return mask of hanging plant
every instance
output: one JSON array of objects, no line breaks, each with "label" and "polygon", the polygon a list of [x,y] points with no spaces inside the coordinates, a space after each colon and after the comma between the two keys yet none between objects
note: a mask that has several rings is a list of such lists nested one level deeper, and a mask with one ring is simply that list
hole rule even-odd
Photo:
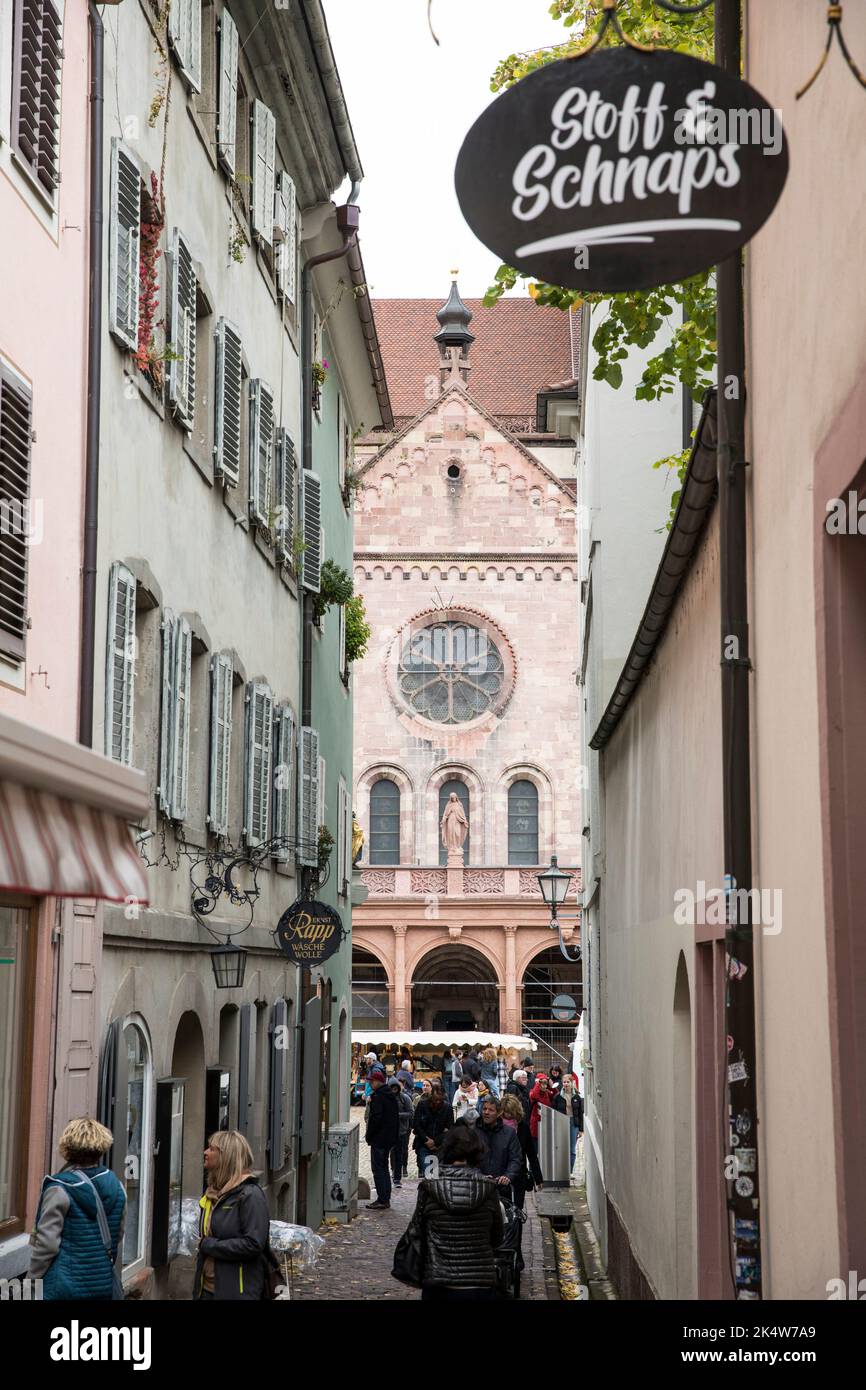
[{"label": "hanging plant", "polygon": [[167,355],[166,350],[156,349],[155,330],[163,326],[163,320],[156,320],[159,304],[159,285],[158,262],[162,254],[159,244],[165,224],[164,198],[156,174],[151,172],[150,210],[147,221],[141,222],[139,241],[139,316],[137,348],[134,361],[140,371],[148,375],[157,389],[162,389],[164,377],[164,363]]},{"label": "hanging plant", "polygon": [[332,560],[328,559],[322,564],[320,576],[320,591],[314,595],[313,605],[314,617],[319,621],[330,606],[347,604],[354,592],[353,581],[346,571]]},{"label": "hanging plant", "polygon": [[367,622],[364,602],[362,594],[354,594],[345,603],[345,652],[347,664],[363,658],[367,653],[372,633],[371,625]]},{"label": "hanging plant", "polygon": [[329,860],[335,843],[334,838],[326,825],[321,825],[318,830],[317,849],[317,869],[321,874],[328,866]]}]

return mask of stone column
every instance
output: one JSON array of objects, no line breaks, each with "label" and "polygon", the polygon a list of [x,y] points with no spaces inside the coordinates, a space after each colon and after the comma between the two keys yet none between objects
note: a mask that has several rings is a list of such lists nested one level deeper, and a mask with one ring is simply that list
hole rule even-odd
[{"label": "stone column", "polygon": [[405,921],[392,924],[395,937],[394,1003],[391,1027],[395,1031],[408,1029],[409,1022],[406,1016],[406,980],[405,957],[405,942],[407,927]]},{"label": "stone column", "polygon": [[512,923],[504,926],[505,940],[505,993],[504,1026],[503,1031],[517,1033],[521,1030],[518,1005],[518,990],[516,958],[516,944],[517,926]]}]

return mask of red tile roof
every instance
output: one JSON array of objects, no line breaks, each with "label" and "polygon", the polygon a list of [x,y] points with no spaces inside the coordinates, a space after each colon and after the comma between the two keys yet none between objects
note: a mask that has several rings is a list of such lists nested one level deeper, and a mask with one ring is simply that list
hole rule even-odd
[{"label": "red tile roof", "polygon": [[[535,417],[537,393],[573,377],[570,327],[573,323],[575,354],[579,344],[577,317],[553,308],[539,306],[528,297],[504,298],[489,309],[477,298],[463,301],[473,314],[469,330],[476,336],[469,353],[472,366],[467,385],[472,396],[493,415]],[[439,329],[436,313],[446,300],[442,299],[374,299],[373,308],[392,406],[398,426],[419,413],[431,399],[425,392],[426,378],[432,374],[438,386],[439,352],[433,336]]]}]

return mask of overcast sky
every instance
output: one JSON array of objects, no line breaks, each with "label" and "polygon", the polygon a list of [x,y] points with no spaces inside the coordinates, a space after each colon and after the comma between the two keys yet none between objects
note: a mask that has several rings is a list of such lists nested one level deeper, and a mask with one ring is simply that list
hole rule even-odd
[{"label": "overcast sky", "polygon": [[325,12],[365,176],[360,193],[362,249],[370,292],[377,297],[447,297],[450,268],[458,268],[461,294],[480,297],[492,280],[500,260],[474,237],[462,218],[454,191],[454,165],[465,133],[493,97],[488,82],[499,60],[513,53],[561,41],[569,32],[548,16],[548,0],[433,0],[433,25],[441,44],[437,47],[426,24],[427,0],[325,0]]}]

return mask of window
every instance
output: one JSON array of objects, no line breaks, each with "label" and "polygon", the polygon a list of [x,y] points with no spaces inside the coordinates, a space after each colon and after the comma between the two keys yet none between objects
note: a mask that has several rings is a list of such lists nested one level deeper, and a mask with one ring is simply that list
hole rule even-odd
[{"label": "window", "polygon": [[149,1150],[147,1140],[150,1070],[149,1050],[143,1031],[137,1024],[129,1022],[124,1029],[122,1046],[125,1060],[126,1090],[126,1127],[123,1178],[127,1199],[125,1226],[123,1242],[123,1266],[128,1266],[143,1257],[145,1248],[146,1188]]},{"label": "window", "polygon": [[238,33],[236,25],[229,11],[224,9],[219,20],[219,64],[218,137],[217,150],[219,161],[231,176],[236,173],[236,150],[238,107]]},{"label": "window", "polygon": [[295,730],[294,715],[289,705],[282,705],[275,710],[274,816],[273,833],[286,841],[275,851],[274,858],[285,862],[289,856],[289,842],[293,832],[295,775]]},{"label": "window", "polygon": [[[469,820],[469,793],[468,788],[464,782],[458,779],[451,779],[443,784],[439,792],[439,821],[440,825],[445,808],[449,800],[451,793],[455,793],[463,808],[465,815]],[[468,865],[470,861],[470,832],[468,828],[463,847],[463,865]],[[447,865],[447,852],[442,842],[441,831],[439,837],[439,865]]]},{"label": "window", "polygon": [[269,836],[272,777],[273,714],[274,706],[273,695],[266,683],[252,682],[247,686],[246,703],[246,741],[245,764],[244,839],[247,845],[254,846],[264,843]]},{"label": "window", "polygon": [[238,330],[224,318],[220,318],[217,325],[216,347],[215,398],[215,442],[214,449],[215,471],[228,486],[237,486],[239,481],[242,449],[242,419],[243,367],[241,341]]},{"label": "window", "polygon": [[268,246],[273,246],[275,191],[276,122],[272,111],[261,100],[255,99],[252,103],[251,126],[252,141],[251,162],[252,187],[251,218],[253,232]]},{"label": "window", "polygon": [[298,241],[298,223],[296,189],[293,181],[287,172],[282,170],[277,173],[274,222],[279,234],[276,256],[276,277],[278,291],[288,303],[294,304],[296,296],[296,280]]},{"label": "window", "polygon": [[115,138],[112,144],[110,204],[109,289],[109,329],[119,342],[134,352],[138,345],[139,296],[139,250],[142,207],[140,166],[134,156]]},{"label": "window", "polygon": [[538,865],[538,855],[538,792],[534,784],[526,779],[513,782],[508,792],[508,863],[512,865]]},{"label": "window", "polygon": [[272,389],[264,382],[258,379],[250,382],[249,390],[250,406],[249,493],[249,513],[252,520],[267,529],[270,524],[271,496],[271,479],[274,433],[274,403]]},{"label": "window", "polygon": [[237,77],[237,95],[235,125],[234,167],[232,173],[232,183],[236,210],[245,220],[250,217],[251,179],[250,156],[250,102],[247,92],[247,88],[239,69]]},{"label": "window", "polygon": [[195,413],[196,367],[197,279],[189,246],[179,230],[175,228],[172,254],[171,345],[173,354],[169,367],[169,401],[182,424],[191,431]]},{"label": "window", "polygon": [[213,309],[200,280],[196,278],[195,339],[194,358],[195,376],[188,450],[197,461],[206,476],[212,476],[214,464],[214,443],[215,415],[212,390],[215,378],[215,354],[216,336],[212,317]]},{"label": "window", "polygon": [[369,861],[370,865],[395,864],[400,863],[400,791],[394,780],[381,778],[372,785],[370,793],[370,830]]},{"label": "window", "polygon": [[326,825],[327,810],[326,799],[326,760],[320,756],[318,760],[318,788],[316,825],[317,831],[319,827]]},{"label": "window", "polygon": [[20,157],[45,191],[52,197],[59,182],[60,76],[62,54],[60,13],[54,0],[16,0],[14,13],[12,115],[12,140]]},{"label": "window", "polygon": [[320,515],[321,483],[319,476],[310,470],[302,469],[299,474],[300,482],[300,509],[302,528],[303,549],[301,559],[303,588],[313,592],[319,592],[323,547]]},{"label": "window", "polygon": [[308,726],[301,726],[299,734],[298,797],[299,801],[298,820],[299,824],[297,854],[299,865],[316,866],[318,856],[319,758],[319,736],[316,730]]},{"label": "window", "polygon": [[32,1009],[35,945],[29,908],[0,902],[0,1084],[0,1238],[12,1235],[24,1229],[29,1109],[29,1020]]},{"label": "window", "polygon": [[229,822],[229,796],[231,753],[233,674],[232,657],[218,652],[211,660],[211,701],[208,827],[213,835],[228,836]]},{"label": "window", "polygon": [[285,429],[281,428],[276,431],[276,547],[277,558],[294,567],[295,491],[297,470],[293,441]]},{"label": "window", "polygon": [[342,680],[347,681],[348,677],[346,654],[346,605],[340,605],[338,611],[339,624],[338,629],[338,654],[339,672]]},{"label": "window", "polygon": [[346,419],[345,406],[342,393],[338,391],[337,398],[337,445],[338,467],[338,484],[342,493],[345,489],[346,481],[346,464],[347,458],[346,435],[348,427]]},{"label": "window", "polygon": [[23,660],[26,652],[29,507],[32,434],[32,396],[29,388],[6,364],[0,363],[0,653],[15,660]]},{"label": "window", "polygon": [[171,0],[168,16],[168,30],[169,40],[187,85],[199,92],[201,86],[201,0]]},{"label": "window", "polygon": [[485,631],[461,622],[446,622],[434,624],[411,633],[404,645],[398,668],[399,691],[411,711],[437,723],[454,724],[474,720],[496,704],[504,686],[504,664],[498,647]]},{"label": "window", "polygon": [[189,750],[192,632],[188,621],[182,617],[176,617],[167,608],[163,614],[162,633],[162,693],[160,731],[160,768],[157,794],[160,811],[176,820],[183,820],[187,813]]},{"label": "window", "polygon": [[135,625],[136,601],[136,581],[131,572],[122,564],[116,563],[111,567],[109,586],[107,661],[104,728],[106,754],[118,762],[131,766],[133,753],[133,715],[136,642]]},{"label": "window", "polygon": [[351,869],[349,865],[347,873],[347,835],[350,843],[351,837],[350,823],[347,827],[347,808],[350,808],[350,800],[344,777],[341,775],[338,780],[338,812],[336,858],[336,890],[338,894],[346,896],[348,889],[348,884],[351,879]]}]

